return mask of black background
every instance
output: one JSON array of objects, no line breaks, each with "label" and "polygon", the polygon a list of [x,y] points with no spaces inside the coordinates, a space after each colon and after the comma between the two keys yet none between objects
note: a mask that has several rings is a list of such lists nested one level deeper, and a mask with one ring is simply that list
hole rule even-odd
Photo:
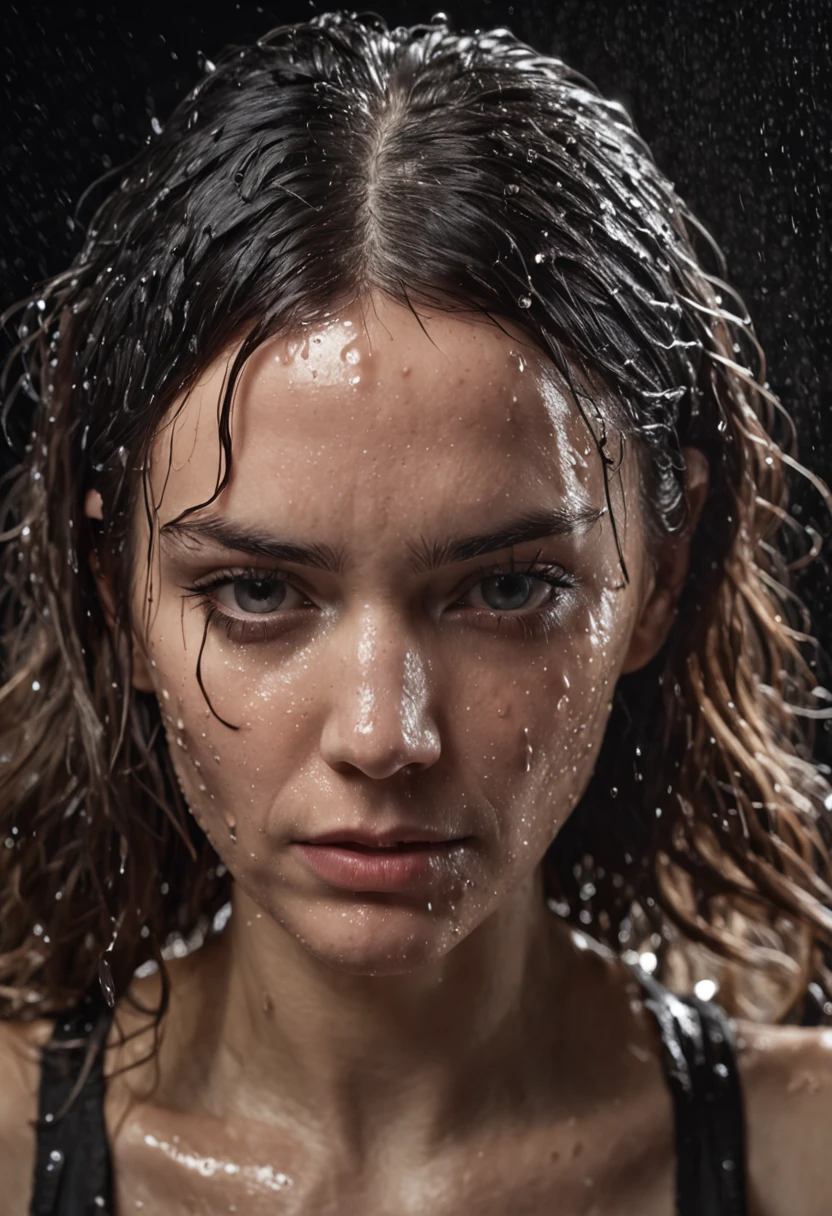
[{"label": "black background", "polygon": [[[801,460],[832,482],[832,295],[828,230],[832,171],[831,0],[559,0],[410,3],[396,0],[371,6],[393,25],[427,20],[440,6],[462,31],[504,25],[542,51],[557,53],[627,107],[662,168],[727,253],[729,279],[744,297],[769,360],[768,379],[798,423]],[[127,159],[201,75],[205,56],[213,59],[226,43],[251,41],[277,24],[302,20],[333,5],[302,0],[269,5],[174,2],[164,4],[10,5],[0,55],[5,130],[2,147],[0,261],[4,305],[28,293],[37,281],[62,269],[81,243],[72,212],[81,193],[106,169]],[[798,582],[825,648],[832,637],[832,599],[826,552]],[[793,498],[802,517],[829,538],[832,528],[819,496],[796,479]],[[823,733],[818,758],[830,759],[832,732]]]}]

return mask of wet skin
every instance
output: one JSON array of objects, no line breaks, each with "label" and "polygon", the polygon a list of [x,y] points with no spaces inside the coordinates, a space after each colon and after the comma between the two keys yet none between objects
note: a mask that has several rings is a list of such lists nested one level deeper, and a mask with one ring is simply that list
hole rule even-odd
[{"label": "wet skin", "polygon": [[[159,508],[152,610],[135,643],[135,684],[157,695],[180,782],[191,809],[234,878],[232,922],[219,940],[173,967],[173,995],[157,1069],[144,1065],[110,1084],[107,1110],[120,1209],[218,1212],[498,1212],[669,1213],[672,1209],[673,1132],[652,1029],[617,962],[581,948],[546,907],[540,861],[589,781],[603,738],[616,680],[650,660],[665,638],[687,567],[689,536],[647,553],[632,447],[611,482],[611,497],[630,581],[623,580],[595,447],[574,404],[524,335],[441,313],[426,317],[374,296],[301,335],[267,344],[249,363],[233,406],[233,477],[219,499],[178,528],[165,526],[213,493],[217,466],[216,405],[228,359],[207,369],[154,450],[151,473]],[[433,836],[433,845],[408,869],[355,849],[303,845],[336,830],[352,835]],[[688,448],[687,495],[695,522],[708,483],[704,459]],[[453,552],[455,542],[528,525],[526,539]],[[134,571],[136,620],[145,609],[145,569]],[[313,565],[294,552],[276,558],[275,544],[314,547]],[[124,1002],[118,1016],[130,1028],[136,1016]],[[195,674],[203,640],[201,672],[212,713]],[[152,997],[153,977],[136,986]],[[142,1038],[121,1051],[140,1054]]]},{"label": "wet skin", "polygon": [[[216,404],[227,362],[220,361],[204,375],[174,424],[171,476],[167,473],[169,432],[159,437],[152,470],[161,526],[145,660],[137,647],[137,682],[159,698],[178,775],[189,805],[235,878],[239,893],[269,917],[268,941],[282,951],[301,940],[306,953],[343,975],[441,974],[450,950],[517,917],[525,927],[541,920],[537,864],[589,780],[600,746],[617,677],[652,658],[673,618],[669,597],[655,590],[638,511],[622,507],[636,501],[633,452],[611,487],[631,583],[622,580],[598,459],[584,423],[528,342],[485,325],[442,316],[426,319],[429,338],[408,309],[375,299],[302,337],[268,344],[251,359],[234,408],[232,483],[213,506],[171,527],[183,511],[211,496],[217,470]],[[297,844],[336,830],[405,836],[426,831],[456,842],[399,891],[345,891],[320,879]],[[215,539],[218,529],[315,548],[315,565],[250,554]],[[440,551],[458,540],[518,528],[533,515],[541,519],[522,543],[493,545],[467,561]],[[213,609],[200,667],[212,714],[195,676],[207,608]],[[545,516],[575,516],[567,535],[549,536]],[[145,581],[138,577],[134,607],[142,612]]]}]

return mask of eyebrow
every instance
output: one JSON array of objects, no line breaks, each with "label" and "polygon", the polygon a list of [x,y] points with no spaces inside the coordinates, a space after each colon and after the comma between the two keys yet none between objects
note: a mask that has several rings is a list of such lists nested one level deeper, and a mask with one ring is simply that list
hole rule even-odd
[{"label": "eyebrow", "polygon": [[[488,531],[466,537],[430,541],[423,537],[407,545],[412,565],[416,572],[429,572],[450,564],[458,563],[528,542],[583,534],[607,513],[607,509],[582,506],[575,509],[556,507],[527,512]],[[162,541],[197,547],[203,540],[228,550],[314,568],[337,574],[343,573],[347,556],[345,549],[321,544],[301,544],[215,517],[205,517],[189,520],[174,520],[161,526]]]}]

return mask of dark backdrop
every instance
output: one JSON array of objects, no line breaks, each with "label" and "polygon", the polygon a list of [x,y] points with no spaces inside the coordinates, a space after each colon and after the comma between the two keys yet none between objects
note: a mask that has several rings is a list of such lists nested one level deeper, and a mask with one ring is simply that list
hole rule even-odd
[{"label": "dark backdrop", "polygon": [[[727,253],[730,279],[744,297],[769,360],[768,379],[798,423],[801,459],[832,482],[832,294],[828,235],[832,117],[830,74],[831,0],[515,0],[449,0],[444,9],[461,30],[504,24],[539,49],[561,55],[627,107],[663,169]],[[226,42],[252,40],[276,24],[303,19],[333,4],[288,0],[276,4],[226,3],[213,7],[191,0],[132,5],[124,0],[93,6],[12,3],[0,52],[6,121],[2,147],[0,258],[4,305],[27,293],[37,280],[59,271],[80,245],[72,208],[83,190],[106,169],[126,159],[201,75],[204,57],[214,58]],[[832,599],[827,558],[823,554],[798,584],[825,647],[832,636]],[[393,25],[428,20],[436,4],[377,0],[373,7]],[[818,495],[797,480],[793,499],[802,518],[830,537],[830,524]],[[832,732],[825,731],[819,741],[819,758],[830,760]]]}]

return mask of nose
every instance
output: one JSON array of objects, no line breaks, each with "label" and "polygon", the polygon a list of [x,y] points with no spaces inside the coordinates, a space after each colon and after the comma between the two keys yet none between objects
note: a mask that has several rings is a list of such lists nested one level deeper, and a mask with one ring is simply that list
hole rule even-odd
[{"label": "nose", "polygon": [[374,779],[389,777],[401,770],[429,767],[437,761],[441,750],[439,732],[430,711],[430,691],[426,666],[418,651],[408,640],[402,624],[391,621],[386,624],[366,614],[351,633],[346,650],[341,652],[320,744],[322,757],[329,766],[339,772],[357,770]]}]

